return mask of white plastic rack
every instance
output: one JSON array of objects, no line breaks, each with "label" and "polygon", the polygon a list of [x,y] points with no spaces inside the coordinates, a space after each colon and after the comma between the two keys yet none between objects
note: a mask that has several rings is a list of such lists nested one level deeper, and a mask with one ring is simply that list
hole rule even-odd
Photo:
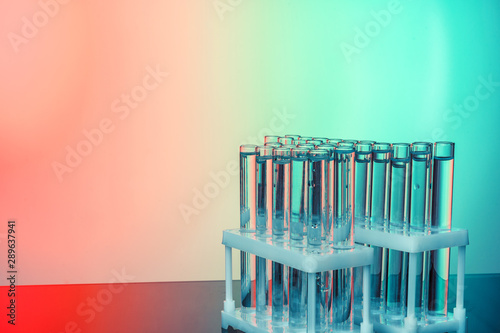
[{"label": "white plastic rack", "polygon": [[[407,315],[402,326],[385,324],[383,318],[379,321],[372,319],[375,331],[385,333],[413,333],[417,332],[428,333],[451,332],[466,333],[466,312],[464,305],[465,250],[469,242],[467,229],[457,229],[422,232],[407,232],[403,234],[365,228],[355,226],[355,242],[402,251],[409,253],[408,289]],[[421,252],[458,246],[457,288],[456,297],[456,305],[452,313],[448,313],[448,317],[437,320],[422,320],[418,321],[415,312],[417,261],[417,255]],[[366,320],[364,315],[362,321]]]},{"label": "white plastic rack", "polygon": [[[368,295],[363,300],[363,310],[360,325],[354,329],[363,333],[373,333],[373,326],[370,320],[370,285],[369,281],[370,275],[370,266],[373,260],[373,249],[357,245],[351,250],[335,250],[330,247],[319,253],[310,253],[306,251],[290,247],[289,241],[275,241],[270,237],[256,237],[255,232],[242,232],[238,229],[223,231],[223,244],[225,248],[225,277],[226,297],[223,311],[221,312],[222,328],[226,329],[230,326],[247,333],[264,333],[275,332],[286,333],[291,331],[285,326],[273,327],[270,320],[257,320],[254,315],[241,314],[241,309],[235,307],[235,302],[233,298],[232,281],[232,248],[246,252],[277,262],[308,273],[308,304],[315,304],[315,273],[353,267],[363,267],[363,295]],[[315,306],[308,306],[307,315],[308,320],[306,333],[315,332]]]}]

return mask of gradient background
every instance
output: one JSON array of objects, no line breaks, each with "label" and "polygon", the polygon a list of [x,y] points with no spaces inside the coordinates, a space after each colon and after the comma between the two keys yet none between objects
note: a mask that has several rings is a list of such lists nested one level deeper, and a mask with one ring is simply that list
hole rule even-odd
[{"label": "gradient background", "polygon": [[[389,1],[264,0],[178,1],[73,1],[65,4],[16,49],[9,39],[11,32],[22,36],[23,18],[31,22],[42,7],[38,1],[0,2],[0,255],[5,258],[7,219],[17,219],[18,285],[106,283],[113,277],[112,272],[124,269],[136,282],[222,280],[224,276],[222,229],[238,227],[239,184],[234,168],[238,160],[238,145],[259,140],[264,134],[296,134],[396,142],[446,139],[456,142],[455,183],[453,225],[470,231],[466,273],[500,273],[500,225],[494,217],[500,204],[499,154],[494,148],[500,137],[500,85],[495,86],[473,111],[461,114],[448,111],[474,95],[482,77],[500,83],[500,3],[496,1],[399,1],[399,11],[348,61],[341,49],[342,42],[355,45],[356,30],[373,26],[374,13],[388,8]],[[74,148],[85,139],[82,131],[94,129],[107,117],[115,128],[60,182],[53,169],[53,162],[65,163],[67,145]],[[113,109],[113,103],[142,83],[149,66],[170,73],[124,120]],[[224,4],[231,9],[219,15],[213,4]],[[0,260],[3,272],[7,260]]]}]

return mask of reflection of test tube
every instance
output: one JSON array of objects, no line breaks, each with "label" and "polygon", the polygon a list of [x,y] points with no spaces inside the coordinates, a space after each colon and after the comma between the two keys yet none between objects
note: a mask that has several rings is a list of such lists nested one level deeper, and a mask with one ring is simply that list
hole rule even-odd
[{"label": "reflection of test tube", "polygon": [[[387,226],[388,214],[389,176],[392,147],[391,143],[375,143],[373,146],[372,182],[371,205],[371,210],[370,223],[372,228],[380,229],[384,230]],[[371,268],[371,308],[374,313],[381,313],[385,311],[386,274],[387,250],[381,247],[373,246],[374,252],[374,259]]]},{"label": "reflection of test tube", "polygon": [[[267,146],[259,146],[257,149],[256,163],[257,195],[257,204],[256,233],[257,237],[266,237],[268,229],[272,228],[273,187],[273,147]],[[264,258],[256,257],[256,313],[259,317],[268,315],[269,311],[269,278],[268,261]]]},{"label": "reflection of test tube", "polygon": [[[454,143],[450,142],[436,142],[434,146],[434,162],[432,203],[431,230],[451,230],[453,188],[454,158]],[[448,285],[449,279],[449,262],[450,248],[434,250],[430,252],[429,268],[427,314],[430,316],[447,316],[447,311]]]},{"label": "reflection of test tube", "polygon": [[[351,143],[339,143],[334,152],[334,189],[333,193],[334,197],[333,201],[334,205],[333,213],[334,217],[333,234],[333,247],[339,249],[350,249],[354,247],[354,160],[354,149],[355,145]],[[330,319],[335,330],[351,330],[353,323],[352,317],[353,285],[353,268],[339,269],[332,272],[332,298]]]},{"label": "reflection of test tube", "polygon": [[[432,144],[427,142],[416,142],[412,144],[411,150],[410,173],[410,195],[409,218],[409,228],[411,232],[423,233],[426,227],[426,223],[429,209],[429,195],[432,148]],[[424,257],[421,252],[416,255],[416,280],[415,303],[415,313],[418,318],[422,315],[424,296],[425,275],[424,272]]]},{"label": "reflection of test tube", "polygon": [[[323,245],[329,246],[326,240],[326,235],[328,199],[328,165],[330,153],[325,149],[309,150],[309,193],[307,239],[309,253],[320,253]],[[327,281],[330,276],[329,272],[320,272],[315,274],[315,291],[316,295],[315,300],[316,304],[308,304],[308,306],[316,306],[315,313],[316,330],[322,330],[326,328],[327,324],[327,303],[329,299],[328,287],[329,285]]]},{"label": "reflection of test tube", "polygon": [[[289,224],[290,212],[290,162],[291,148],[275,148],[273,155],[274,172],[273,179],[273,218],[272,227],[273,239],[276,241],[284,241]],[[289,299],[288,294],[289,291],[288,286],[288,267],[276,262],[272,262],[272,317],[273,325],[285,325],[288,314],[288,303]]]},{"label": "reflection of test tube", "polygon": [[[255,231],[256,225],[256,147],[255,145],[242,145],[240,148],[240,231]],[[255,256],[245,252],[241,251],[241,293],[242,311],[249,311],[251,308],[255,308],[255,291],[252,286],[252,279],[254,272],[252,272],[252,267],[255,267]]]},{"label": "reflection of test tube", "polygon": [[[393,155],[391,160],[390,183],[389,225],[391,232],[402,233],[408,222],[409,194],[409,175],[410,145],[405,143],[397,143],[393,145]],[[406,286],[407,282],[406,277],[408,256],[403,252],[389,249],[388,254],[387,277],[387,291],[386,295],[387,305],[386,311],[389,316],[395,319],[403,319],[406,302]]]},{"label": "reflection of test tube", "polygon": [[[297,247],[304,247],[305,236],[307,235],[309,180],[309,165],[308,156],[309,148],[293,148],[291,154],[291,196],[290,207],[291,211],[290,228],[290,243],[292,248]],[[290,281],[289,302],[289,325],[290,329],[303,329],[306,327],[307,313],[307,286],[308,282],[307,273],[291,267],[289,277]]]}]

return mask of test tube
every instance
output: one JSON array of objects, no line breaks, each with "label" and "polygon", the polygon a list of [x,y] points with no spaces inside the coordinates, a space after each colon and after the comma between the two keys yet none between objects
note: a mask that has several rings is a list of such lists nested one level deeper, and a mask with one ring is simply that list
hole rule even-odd
[{"label": "test tube", "polygon": [[[333,213],[334,217],[333,236],[333,247],[337,249],[350,249],[354,247],[354,161],[354,146],[351,142],[346,144],[337,146],[334,151],[335,164],[334,171],[334,185],[333,198],[334,206]],[[353,323],[352,317],[353,291],[353,268],[339,269],[332,272],[332,289],[330,319],[334,330],[351,330]]]},{"label": "test tube", "polygon": [[[434,159],[433,182],[431,229],[438,230],[451,230],[453,189],[454,157],[454,143],[450,142],[436,142],[434,145]],[[436,316],[440,317],[447,316],[447,306],[449,275],[449,264],[450,248],[430,251],[427,310],[427,315],[432,317]]]},{"label": "test tube", "polygon": [[[308,218],[307,239],[309,253],[320,253],[329,246],[326,242],[326,235],[328,199],[328,165],[330,153],[325,149],[315,149],[309,151],[309,202],[308,206],[309,210]],[[315,274],[316,282],[315,284],[316,290],[315,304],[308,304],[308,306],[315,306],[315,326],[317,331],[321,331],[327,328],[327,306],[329,298],[328,287],[328,279],[330,276],[329,272],[320,272]]]},{"label": "test tube", "polygon": [[324,149],[328,151],[328,165],[327,186],[328,198],[327,213],[326,226],[325,237],[327,241],[327,245],[330,245],[333,241],[333,234],[334,216],[333,212],[334,208],[334,194],[335,186],[334,188],[335,172],[335,161],[334,157],[335,145],[326,143],[320,145],[320,149]]},{"label": "test tube", "polygon": [[[273,156],[274,173],[273,188],[273,218],[272,227],[273,239],[276,241],[285,241],[289,223],[290,215],[290,163],[291,149],[280,147],[274,149]],[[282,264],[273,261],[272,266],[272,319],[273,325],[281,326],[286,324],[288,315],[289,289],[289,275],[288,277],[289,268]]]},{"label": "test tube", "polygon": [[308,148],[298,147],[291,150],[291,200],[290,204],[291,208],[290,231],[290,237],[292,245],[299,247],[305,247],[305,236],[307,235],[308,205],[308,191],[309,173]]},{"label": "test tube", "polygon": [[[409,217],[409,230],[413,233],[424,233],[429,209],[429,196],[432,149],[432,144],[427,142],[414,142],[411,147],[410,176],[410,194]],[[424,287],[425,283],[424,256],[421,252],[416,255],[416,276],[415,313],[418,318],[422,316],[425,296]]]},{"label": "test tube", "polygon": [[278,140],[281,144],[286,145],[294,144],[294,139],[291,137],[280,137]]},{"label": "test tube", "polygon": [[[242,145],[240,148],[240,230],[243,232],[254,232],[256,227],[256,162],[257,146],[253,145]],[[255,308],[255,292],[252,282],[255,276],[255,272],[251,269],[255,266],[255,256],[245,252],[241,251],[241,292],[242,312],[248,312]]]},{"label": "test tube", "polygon": [[[390,163],[392,152],[392,145],[389,143],[375,143],[373,146],[372,184],[371,201],[371,209],[370,224],[372,228],[376,229],[385,230],[387,226],[388,214],[389,179]],[[385,303],[387,264],[387,249],[381,247],[373,246],[374,252],[374,259],[371,268],[371,309],[373,313],[380,314],[385,311]]]},{"label": "test tube", "polygon": [[[309,149],[297,147],[291,150],[291,196],[290,207],[291,211],[290,228],[290,246],[293,248],[302,248],[306,246],[305,239],[307,232],[308,211],[309,181],[309,166],[308,155]],[[307,288],[308,280],[307,273],[294,268],[290,268],[289,315],[289,327],[293,330],[305,328],[307,323]]]},{"label": "test tube", "polygon": [[[409,206],[409,173],[410,151],[410,145],[406,143],[395,143],[393,146],[393,154],[391,160],[390,181],[389,227],[391,232],[400,233],[402,234],[408,222]],[[401,251],[389,249],[388,254],[386,306],[386,312],[390,319],[402,320],[404,316],[406,303],[407,265],[408,255]]]},{"label": "test tube", "polygon": [[[257,208],[256,233],[257,237],[267,237],[267,231],[272,229],[273,186],[273,152],[274,148],[269,146],[258,146],[256,158],[257,200]],[[269,291],[270,273],[268,265],[268,261],[264,258],[256,256],[256,313],[257,317],[265,317],[270,314]]]},{"label": "test tube", "polygon": [[[354,223],[359,227],[365,228],[369,224],[371,196],[372,146],[374,142],[359,142],[355,147],[355,160],[354,164],[355,174],[355,195],[354,199],[355,205],[355,219]],[[362,299],[363,295],[362,291],[363,281],[363,267],[353,267],[354,293],[354,309],[361,309],[362,305]]]},{"label": "test tube", "polygon": [[272,135],[268,135],[264,137],[264,143],[273,142],[279,142],[280,136]]}]

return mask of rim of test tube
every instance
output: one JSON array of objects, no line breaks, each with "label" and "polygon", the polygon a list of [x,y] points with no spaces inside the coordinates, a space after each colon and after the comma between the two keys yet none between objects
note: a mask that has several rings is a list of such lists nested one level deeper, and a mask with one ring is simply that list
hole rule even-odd
[{"label": "rim of test tube", "polygon": [[411,146],[411,153],[414,154],[429,154],[432,152],[432,148],[433,144],[429,142],[413,142]]},{"label": "rim of test tube", "polygon": [[354,146],[352,145],[347,144],[345,145],[340,145],[336,147],[335,148],[334,152],[337,154],[341,154],[350,153],[354,152]]},{"label": "rim of test tube", "polygon": [[283,144],[294,144],[294,139],[290,137],[281,137],[278,139],[278,143],[279,142]]},{"label": "rim of test tube", "polygon": [[244,144],[240,146],[240,152],[243,153],[257,153],[257,146],[252,144]]},{"label": "rim of test tube", "polygon": [[408,161],[410,158],[410,149],[411,145],[407,143],[395,143],[391,145],[393,149],[392,160],[399,161]]},{"label": "rim of test tube", "polygon": [[367,154],[372,152],[372,143],[359,142],[355,147],[356,153],[361,154]]},{"label": "rim of test tube", "polygon": [[291,156],[291,152],[292,148],[284,147],[279,147],[274,149],[273,154],[274,156],[289,157]]},{"label": "rim of test tube", "polygon": [[273,154],[274,148],[271,146],[267,146],[263,145],[265,146],[257,146],[256,151],[258,156],[263,157],[271,157]]},{"label": "rim of test tube", "polygon": [[313,140],[317,140],[322,142],[323,143],[327,143],[328,139],[329,138],[323,137],[313,137]]},{"label": "rim of test tube", "polygon": [[297,160],[306,160],[308,157],[308,152],[311,150],[305,147],[296,147],[291,150],[291,158]]},{"label": "rim of test tube", "polygon": [[274,135],[267,135],[265,136],[264,137],[264,141],[265,143],[270,142],[279,142],[279,140],[280,136]]},{"label": "rim of test tube", "polygon": [[282,147],[283,145],[281,143],[277,142],[267,142],[263,144],[265,145],[263,146],[270,146],[274,148]]},{"label": "rim of test tube", "polygon": [[454,156],[454,150],[455,144],[454,142],[446,141],[439,141],[434,143],[434,156],[437,158],[445,158],[443,159],[449,158],[453,158]]},{"label": "rim of test tube", "polygon": [[330,153],[327,149],[313,149],[315,150],[310,150],[308,154],[310,159],[314,161],[323,160],[329,159]]},{"label": "rim of test tube", "polygon": [[373,151],[376,152],[391,152],[392,150],[392,145],[391,143],[381,142],[376,142],[373,146]]},{"label": "rim of test tube", "polygon": [[304,143],[306,144],[300,144],[296,146],[300,148],[315,149],[316,146],[314,144],[308,143]]},{"label": "rim of test tube", "polygon": [[301,138],[300,135],[291,135],[287,134],[289,135],[285,135],[285,137],[289,137],[293,139],[295,142],[295,140],[299,140]]}]

